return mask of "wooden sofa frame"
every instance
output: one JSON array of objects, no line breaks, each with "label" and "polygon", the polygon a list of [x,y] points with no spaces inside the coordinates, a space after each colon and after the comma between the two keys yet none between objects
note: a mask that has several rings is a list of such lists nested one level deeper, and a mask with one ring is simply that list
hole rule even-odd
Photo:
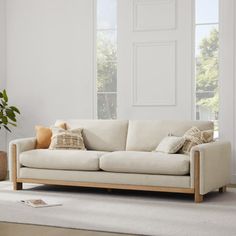
[{"label": "wooden sofa frame", "polygon": [[[166,192],[181,193],[190,194],[194,195],[194,199],[195,203],[199,203],[203,201],[203,195],[200,194],[200,154],[197,150],[194,155],[194,188],[182,188],[174,187],[152,186],[139,185],[121,184],[101,183],[91,182],[67,181],[57,180],[41,179],[21,178],[17,178],[17,161],[16,150],[16,146],[14,143],[13,147],[12,164],[12,174],[13,190],[22,190],[23,186],[23,183],[31,183],[42,184],[53,185],[74,186],[87,187],[102,188],[113,189],[136,190],[149,191]],[[219,192],[222,193],[226,191],[226,186],[219,187]]]}]

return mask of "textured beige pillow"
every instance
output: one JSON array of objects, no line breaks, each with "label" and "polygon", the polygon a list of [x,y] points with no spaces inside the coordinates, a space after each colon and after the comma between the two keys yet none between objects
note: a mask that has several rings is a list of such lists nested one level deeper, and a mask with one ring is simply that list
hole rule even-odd
[{"label": "textured beige pillow", "polygon": [[78,149],[85,150],[84,142],[83,140],[82,133],[82,129],[65,130],[57,127],[53,127],[51,128],[53,133],[51,140],[50,149]]},{"label": "textured beige pillow", "polygon": [[198,145],[204,143],[212,142],[213,141],[213,137],[214,133],[213,130],[206,130],[202,131],[200,130],[196,127],[193,127],[187,131],[184,135],[183,137],[185,138],[185,142],[180,152],[185,154],[189,154],[192,147],[196,145]]},{"label": "textured beige pillow", "polygon": [[172,154],[177,152],[183,145],[185,141],[186,140],[182,137],[168,136],[163,139],[157,147],[156,150],[158,152],[160,152]]},{"label": "textured beige pillow", "polygon": [[202,131],[201,134],[201,139],[202,139],[204,143],[212,142],[214,139],[214,131],[212,130],[204,130],[206,131]]}]

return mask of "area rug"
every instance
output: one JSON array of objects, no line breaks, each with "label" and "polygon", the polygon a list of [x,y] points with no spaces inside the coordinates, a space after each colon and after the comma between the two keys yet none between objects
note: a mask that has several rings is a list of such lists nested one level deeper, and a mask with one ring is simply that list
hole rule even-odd
[{"label": "area rug", "polygon": [[[212,192],[206,196],[203,203],[197,205],[193,201],[193,197],[189,195],[130,191],[123,191],[117,190],[111,191],[95,189],[53,186],[36,185],[24,184],[24,190],[20,191],[13,191],[10,182],[0,182],[0,221],[7,222],[23,223],[71,228],[131,234],[154,235],[208,235],[228,235],[226,236],[236,235],[236,189],[230,189],[225,193]],[[43,208],[31,208],[18,202],[23,199],[31,199],[34,198],[41,198],[63,203],[62,206]]]}]

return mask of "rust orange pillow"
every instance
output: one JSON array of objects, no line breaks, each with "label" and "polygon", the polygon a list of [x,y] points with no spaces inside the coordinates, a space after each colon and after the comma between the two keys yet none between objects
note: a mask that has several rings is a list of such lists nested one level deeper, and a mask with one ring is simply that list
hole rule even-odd
[{"label": "rust orange pillow", "polygon": [[[49,148],[51,142],[52,132],[50,128],[48,127],[46,127],[38,125],[36,127],[35,125],[36,135],[36,149],[45,149]],[[62,123],[57,126],[64,129],[66,129],[66,123]]]}]

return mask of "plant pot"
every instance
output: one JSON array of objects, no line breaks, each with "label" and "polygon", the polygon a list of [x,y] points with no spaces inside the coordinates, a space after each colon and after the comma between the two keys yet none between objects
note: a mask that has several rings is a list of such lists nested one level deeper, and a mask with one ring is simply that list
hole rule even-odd
[{"label": "plant pot", "polygon": [[0,181],[3,180],[5,180],[7,176],[7,153],[2,151],[0,151]]}]

